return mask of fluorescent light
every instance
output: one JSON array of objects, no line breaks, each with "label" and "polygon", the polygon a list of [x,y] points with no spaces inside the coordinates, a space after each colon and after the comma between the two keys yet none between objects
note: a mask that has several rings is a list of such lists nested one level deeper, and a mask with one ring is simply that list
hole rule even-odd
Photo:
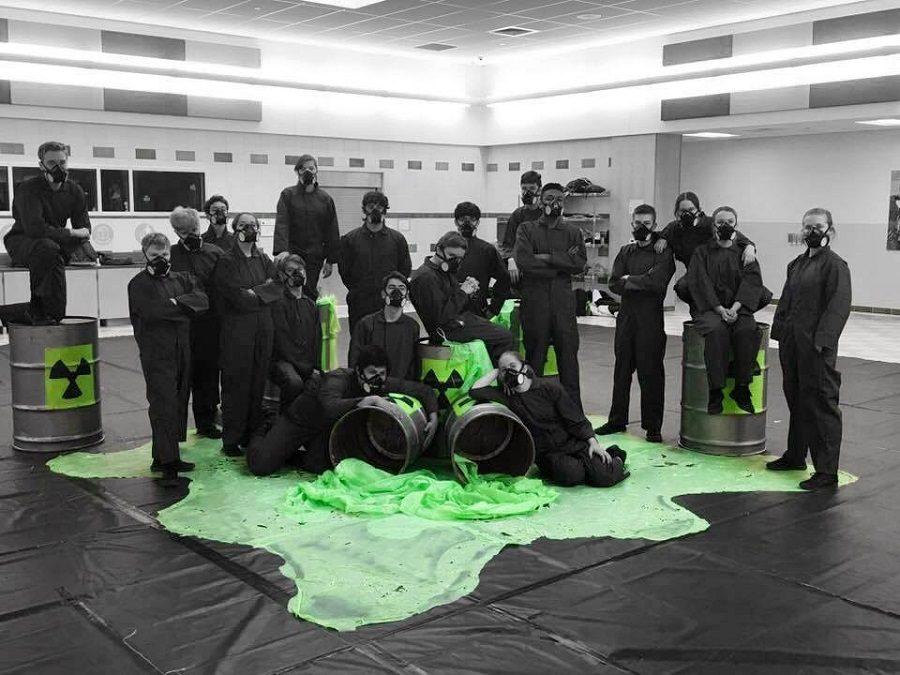
[{"label": "fluorescent light", "polygon": [[714,139],[731,138],[738,137],[738,135],[729,133],[719,132],[698,132],[694,133],[687,133],[682,135],[685,136],[699,138]]},{"label": "fluorescent light", "polygon": [[900,119],[896,118],[885,118],[883,119],[879,119],[864,121],[856,121],[857,124],[886,127],[900,126]]}]

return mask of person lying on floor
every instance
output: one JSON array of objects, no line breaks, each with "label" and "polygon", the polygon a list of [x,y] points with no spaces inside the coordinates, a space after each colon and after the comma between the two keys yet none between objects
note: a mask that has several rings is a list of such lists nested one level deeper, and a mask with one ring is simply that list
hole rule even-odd
[{"label": "person lying on floor", "polygon": [[376,345],[366,345],[359,350],[354,369],[340,368],[326,373],[322,378],[317,392],[308,386],[287,408],[264,433],[255,435],[251,440],[246,452],[247,465],[252,474],[259,476],[271,475],[289,462],[306,471],[318,474],[332,468],[329,453],[329,438],[333,427],[339,419],[356,407],[374,406],[387,407],[394,405],[384,397],[389,393],[403,394],[417,399],[422,405],[428,419],[425,429],[425,448],[431,443],[437,429],[437,399],[432,388],[419,382],[389,376],[389,359],[384,349]]},{"label": "person lying on floor", "polygon": [[614,445],[604,449],[594,435],[591,423],[571,399],[566,391],[558,382],[536,376],[531,366],[524,362],[517,352],[509,351],[500,356],[498,367],[475,382],[469,394],[476,402],[496,402],[506,406],[519,417],[532,434],[535,443],[536,463],[545,479],[565,487],[585,484],[595,487],[610,487],[624,480],[629,474],[625,468],[626,453]]}]

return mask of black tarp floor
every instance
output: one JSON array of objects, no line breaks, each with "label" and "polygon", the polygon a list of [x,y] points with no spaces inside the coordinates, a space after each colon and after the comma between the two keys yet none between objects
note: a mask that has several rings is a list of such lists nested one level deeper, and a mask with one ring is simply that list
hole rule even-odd
[{"label": "black tarp floor", "polygon": [[[665,542],[614,539],[540,540],[529,546],[507,548],[484,568],[478,588],[469,596],[404,621],[340,633],[294,618],[285,608],[295,586],[278,572],[280,559],[263,551],[175,535],[159,527],[154,514],[183,497],[187,489],[164,489],[147,479],[74,480],[48,472],[45,457],[0,450],[0,673],[292,673],[296,672],[497,673],[817,673],[900,672],[900,520],[897,509],[900,456],[895,441],[900,435],[900,365],[841,358],[845,432],[842,467],[861,479],[832,494],[738,493],[686,495],[677,501],[711,523],[706,532]],[[105,442],[99,450],[114,451],[142,444],[150,437],[143,386],[132,338],[112,338],[101,341]],[[587,410],[605,415],[609,404],[613,358],[611,329],[582,326],[582,375]],[[669,338],[667,357],[667,409],[664,438],[676,442],[680,393],[680,340]],[[770,371],[768,444],[774,453],[783,448],[787,427],[778,367]],[[8,349],[0,349],[0,438],[11,438]]]}]

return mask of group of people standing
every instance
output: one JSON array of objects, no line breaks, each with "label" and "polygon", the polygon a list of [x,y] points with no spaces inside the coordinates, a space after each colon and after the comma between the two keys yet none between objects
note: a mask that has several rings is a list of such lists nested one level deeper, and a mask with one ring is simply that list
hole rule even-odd
[{"label": "group of people standing", "polygon": [[[284,189],[278,200],[273,259],[258,248],[260,221],[249,211],[231,215],[227,198],[216,194],[203,205],[209,228],[201,233],[199,212],[178,206],[169,216],[177,242],[160,233],[147,234],[140,243],[147,265],[128,285],[129,307],[146,383],[153,440],[153,467],[167,484],[194,466],[180,458],[178,444],[185,439],[188,402],[191,398],[198,435],[221,439],[224,455],[246,455],[249,470],[265,476],[288,462],[317,473],[328,467],[327,440],[332,425],[349,410],[360,405],[385,405],[384,393],[402,393],[420,399],[427,416],[426,444],[435,436],[438,408],[434,391],[419,382],[419,323],[403,312],[409,299],[432,342],[483,340],[497,369],[472,387],[475,400],[500,400],[519,415],[534,436],[539,467],[546,478],[565,485],[609,486],[626,478],[625,453],[614,446],[603,448],[596,437],[623,431],[629,420],[629,391],[636,370],[641,390],[641,422],[649,441],[661,441],[665,390],[663,304],[678,259],[688,270],[674,289],[689,305],[696,328],[704,338],[710,415],[722,414],[726,378],[735,378],[730,397],[745,412],[755,413],[750,388],[760,339],[753,315],[773,297],[763,285],[754,244],[739,231],[737,211],[724,205],[706,217],[695,194],[687,192],[676,197],[674,221],[659,229],[655,207],[643,203],[630,214],[633,240],[617,252],[609,286],[622,299],[616,326],[612,406],[607,423],[593,430],[582,409],[578,358],[579,340],[572,277],[586,269],[587,255],[583,232],[563,219],[564,188],[531,171],[521,175],[521,206],[512,213],[499,247],[477,237],[482,212],[476,204],[462,201],[454,211],[455,229],[440,237],[422,266],[412,271],[408,242],[399,231],[386,227],[389,198],[376,190],[363,195],[361,226],[340,237],[334,200],[318,186],[316,158],[306,154],[296,162],[297,184]],[[813,488],[835,485],[841,432],[835,349],[851,305],[848,265],[828,246],[836,233],[830,212],[811,208],[801,221],[807,250],[790,264],[771,333],[778,340],[791,421],[787,452],[768,466],[774,470],[801,469],[810,452],[817,472],[801,486]],[[0,318],[36,324],[54,323],[64,315],[66,252],[91,235],[83,190],[67,179],[68,146],[50,141],[39,148],[41,175],[19,186],[13,206],[15,224],[4,241],[15,263],[30,267],[32,301],[2,308]],[[316,303],[319,276],[330,277],[335,264],[346,287],[351,339],[348,368],[321,372],[321,318]],[[514,334],[489,319],[513,296],[519,296],[525,355],[521,357]],[[264,415],[263,396],[268,380],[281,389],[278,415]],[[550,345],[555,348],[559,379],[542,377]]]}]

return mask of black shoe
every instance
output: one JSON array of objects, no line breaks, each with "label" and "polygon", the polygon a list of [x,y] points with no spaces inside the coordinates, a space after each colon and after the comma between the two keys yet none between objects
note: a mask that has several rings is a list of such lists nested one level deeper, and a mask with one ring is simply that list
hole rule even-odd
[{"label": "black shoe", "polygon": [[801,489],[813,491],[814,490],[836,488],[838,484],[837,475],[820,473],[816,472],[810,478],[799,483]]},{"label": "black shoe", "polygon": [[594,429],[594,434],[599,435],[607,435],[617,433],[621,433],[626,431],[626,427],[623,425],[613,425],[607,422],[602,425]]},{"label": "black shoe", "polygon": [[215,426],[206,427],[196,429],[196,436],[203,437],[213,439],[221,439],[223,435],[221,430]]},{"label": "black shoe", "polygon": [[[179,460],[173,464],[177,472],[188,472],[194,469],[195,463]],[[151,465],[151,472],[161,472],[165,471],[165,465],[156,460],[154,460]]]},{"label": "black shoe", "polygon": [[731,392],[730,396],[735,402],[739,408],[750,414],[755,414],[755,409],[753,405],[750,391],[748,385],[736,385]]},{"label": "black shoe", "polygon": [[155,480],[161,487],[177,487],[179,484],[179,478],[176,463],[171,463],[161,466],[160,470],[162,473],[161,477]]},{"label": "black shoe", "polygon": [[233,444],[223,444],[222,449],[223,454],[229,457],[240,457],[243,453],[239,445]]},{"label": "black shoe", "polygon": [[721,389],[709,389],[708,408],[708,414],[713,415],[718,415],[723,413],[723,394]]},{"label": "black shoe", "polygon": [[766,463],[766,469],[774,471],[783,471],[806,470],[806,466],[805,462],[801,463],[793,463],[787,460],[786,456],[782,456],[781,458]]},{"label": "black shoe", "polygon": [[646,431],[646,440],[650,442],[661,443],[663,439],[660,431]]}]

